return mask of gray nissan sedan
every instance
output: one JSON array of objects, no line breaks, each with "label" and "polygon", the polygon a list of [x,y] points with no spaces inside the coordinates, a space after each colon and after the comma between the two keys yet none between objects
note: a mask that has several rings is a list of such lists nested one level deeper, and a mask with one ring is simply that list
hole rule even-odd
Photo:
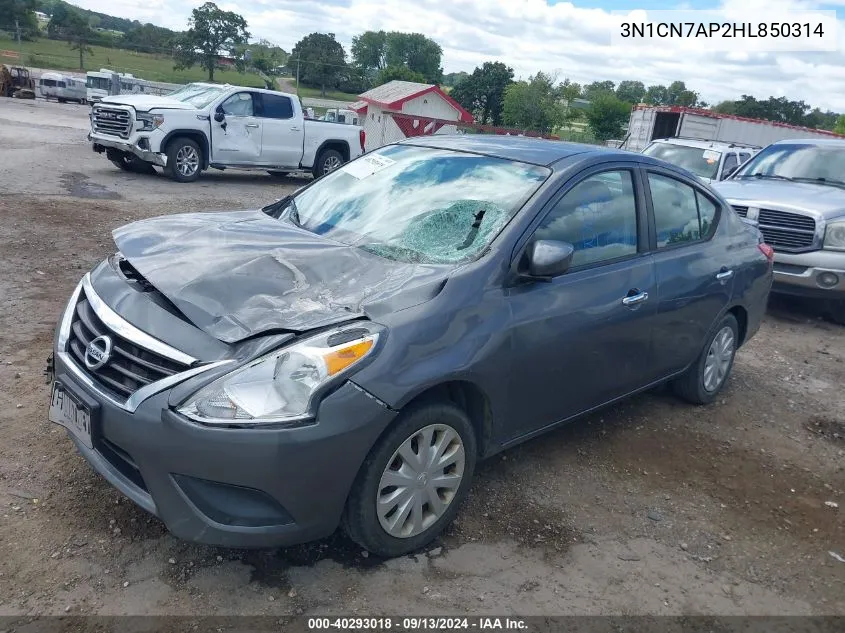
[{"label": "gray nissan sedan", "polygon": [[56,331],[49,419],[65,427],[80,452],[104,478],[183,539],[224,546],[267,548],[327,537],[341,524],[353,541],[382,556],[401,555],[429,543],[450,523],[468,492],[476,462],[605,405],[667,381],[690,403],[709,403],[726,383],[737,349],[758,330],[772,282],[772,251],[723,199],[688,172],[646,156],[598,147],[522,138],[475,136],[429,136],[379,148],[262,210],[166,216],[137,222],[114,231],[117,252],[84,276],[73,293]]}]

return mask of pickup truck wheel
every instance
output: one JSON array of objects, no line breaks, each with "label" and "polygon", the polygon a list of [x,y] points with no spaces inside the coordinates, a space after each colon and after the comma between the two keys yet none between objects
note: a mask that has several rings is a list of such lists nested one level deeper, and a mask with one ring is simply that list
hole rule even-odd
[{"label": "pickup truck wheel", "polygon": [[115,166],[124,171],[130,171],[132,170],[130,157],[125,156],[121,155],[114,158],[109,158],[110,162],[112,162]]},{"label": "pickup truck wheel", "polygon": [[169,177],[181,183],[192,182],[198,178],[202,169],[203,161],[202,150],[196,142],[187,137],[177,137],[168,143],[166,152],[167,158],[167,164],[165,171]]},{"label": "pickup truck wheel", "polygon": [[313,174],[314,178],[318,178],[340,167],[344,162],[343,156],[337,150],[329,149],[325,149],[318,154],[313,170]]},{"label": "pickup truck wheel", "polygon": [[344,529],[352,540],[376,555],[390,557],[403,555],[425,546],[438,536],[454,518],[469,488],[476,460],[476,442],[473,427],[466,413],[451,403],[433,402],[404,411],[389,430],[376,444],[361,467],[347,502],[343,520]]},{"label": "pickup truck wheel", "polygon": [[731,371],[738,343],[738,324],[733,314],[726,314],[710,334],[700,355],[689,369],[673,383],[675,393],[683,399],[693,404],[708,404],[714,400],[723,387]]}]

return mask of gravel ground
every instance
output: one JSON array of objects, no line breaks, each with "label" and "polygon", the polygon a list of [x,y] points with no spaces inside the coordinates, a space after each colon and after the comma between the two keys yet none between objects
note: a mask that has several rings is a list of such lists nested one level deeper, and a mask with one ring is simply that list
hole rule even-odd
[{"label": "gravel ground", "polygon": [[774,299],[759,334],[739,353],[732,377],[721,399],[708,407],[690,407],[661,390],[645,394],[509,451],[481,465],[470,496],[455,525],[425,553],[387,561],[368,556],[339,533],[322,542],[271,551],[240,551],[191,545],[169,536],[161,523],[130,503],[90,469],[61,429],[46,422],[48,390],[43,373],[57,316],[83,272],[114,250],[109,231],[131,220],[172,212],[254,207],[290,192],[306,180],[277,181],[259,173],[212,172],[193,185],[179,185],[159,177],[125,174],[91,151],[85,139],[88,111],[81,106],[0,100],[0,488],[0,614],[357,614],[505,613],[534,614],[845,614],[845,564],[831,554],[845,555],[845,328],[821,320],[809,306]]}]

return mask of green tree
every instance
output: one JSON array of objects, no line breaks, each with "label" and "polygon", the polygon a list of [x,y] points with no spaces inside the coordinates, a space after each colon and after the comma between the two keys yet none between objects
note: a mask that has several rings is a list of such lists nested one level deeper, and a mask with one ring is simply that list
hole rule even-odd
[{"label": "green tree", "polygon": [[558,93],[563,106],[563,112],[562,123],[566,128],[571,129],[573,122],[581,117],[582,111],[576,107],[573,107],[574,100],[580,97],[583,88],[578,83],[572,82],[566,77],[558,88]]},{"label": "green tree", "polygon": [[368,31],[352,38],[351,56],[353,65],[368,70],[381,70],[387,68],[386,53],[386,42],[387,34],[383,31]]},{"label": "green tree", "polygon": [[560,103],[559,94],[552,77],[539,71],[538,73],[526,81],[519,81],[509,85],[505,92],[503,107],[503,120],[505,124],[528,131],[533,131],[545,134],[549,133],[563,121],[563,108]]},{"label": "green tree", "polygon": [[689,107],[695,106],[698,100],[698,94],[693,91],[687,89],[683,81],[673,81],[667,89],[667,104]]},{"label": "green tree", "polygon": [[467,110],[473,114],[475,119],[480,123],[497,125],[501,124],[504,97],[507,87],[513,82],[513,69],[500,62],[484,62],[482,66],[475,69],[472,74],[468,76],[453,88],[450,95]]},{"label": "green tree", "polygon": [[385,58],[386,66],[406,66],[411,70],[422,74],[427,83],[441,83],[443,72],[441,67],[442,49],[438,43],[420,33],[388,32],[385,37]]},{"label": "green tree", "polygon": [[442,81],[442,85],[448,87],[453,88],[470,75],[464,71],[460,71],[456,73],[448,73],[443,75]]},{"label": "green tree", "polygon": [[321,95],[325,97],[326,89],[336,87],[343,78],[346,72],[345,52],[341,44],[336,41],[334,33],[311,33],[299,41],[292,50],[290,58],[290,65],[295,68],[298,64],[300,81],[306,85],[319,86],[321,90]]},{"label": "green tree", "polygon": [[172,30],[156,26],[148,23],[143,25],[136,26],[125,33],[121,43],[121,47],[141,52],[153,53],[172,52],[173,48],[178,40],[178,34]]},{"label": "green tree", "polygon": [[67,41],[71,50],[77,50],[79,54],[79,69],[84,70],[84,54],[94,54],[89,44],[96,36],[95,32],[89,26],[86,18],[83,14],[72,7],[67,6],[61,11],[53,14],[47,30],[52,32],[52,37]]},{"label": "green tree", "polygon": [[189,29],[184,33],[176,50],[175,61],[175,69],[183,69],[198,65],[207,70],[209,82],[214,81],[214,71],[220,67],[219,60],[221,53],[234,51],[247,43],[249,36],[246,19],[234,12],[221,10],[214,2],[208,2],[192,10],[192,16],[189,20]]},{"label": "green tree", "polygon": [[590,127],[597,139],[604,140],[612,139],[621,137],[624,129],[624,124],[628,121],[631,110],[631,104],[621,101],[614,93],[602,93],[593,98],[585,114]]},{"label": "green tree", "polygon": [[420,73],[412,70],[406,66],[402,65],[400,66],[390,66],[383,69],[378,72],[376,81],[376,85],[381,85],[390,81],[397,80],[421,83],[425,83],[425,77]]},{"label": "green tree", "polygon": [[591,101],[600,94],[605,93],[614,93],[615,89],[615,85],[613,81],[606,80],[608,81],[599,81],[593,82],[583,87],[582,95],[584,99]]},{"label": "green tree", "polygon": [[840,115],[837,120],[833,130],[836,133],[845,135],[845,115]]},{"label": "green tree", "polygon": [[289,54],[283,49],[264,39],[262,39],[257,42],[252,43],[244,46],[239,49],[239,54],[247,60],[249,66],[264,74],[272,77],[280,75],[283,68],[288,64]]},{"label": "green tree", "polygon": [[22,39],[30,39],[37,35],[38,31],[38,23],[34,13],[36,9],[36,0],[0,0],[0,28],[8,31],[12,33],[16,33],[16,25],[21,31],[21,35]]},{"label": "green tree", "polygon": [[616,89],[616,96],[621,100],[633,104],[637,104],[641,102],[646,92],[646,89],[643,83],[639,81],[627,80],[620,82]]},{"label": "green tree", "polygon": [[664,85],[653,85],[648,87],[643,98],[644,102],[650,105],[666,105],[669,103],[668,90]]}]

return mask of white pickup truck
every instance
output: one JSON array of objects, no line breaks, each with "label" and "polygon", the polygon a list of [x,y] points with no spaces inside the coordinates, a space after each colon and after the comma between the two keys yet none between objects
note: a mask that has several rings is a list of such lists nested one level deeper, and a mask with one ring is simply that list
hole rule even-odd
[{"label": "white pickup truck", "polygon": [[264,170],[273,175],[284,175],[293,171],[308,170],[318,177],[361,155],[365,144],[365,133],[360,127],[305,119],[298,96],[267,90],[193,82],[166,96],[128,95],[106,97],[92,107],[89,138],[95,152],[102,153],[121,169],[154,171],[153,166],[162,167],[165,173],[178,182],[194,182],[206,168],[224,169],[229,168]]}]

